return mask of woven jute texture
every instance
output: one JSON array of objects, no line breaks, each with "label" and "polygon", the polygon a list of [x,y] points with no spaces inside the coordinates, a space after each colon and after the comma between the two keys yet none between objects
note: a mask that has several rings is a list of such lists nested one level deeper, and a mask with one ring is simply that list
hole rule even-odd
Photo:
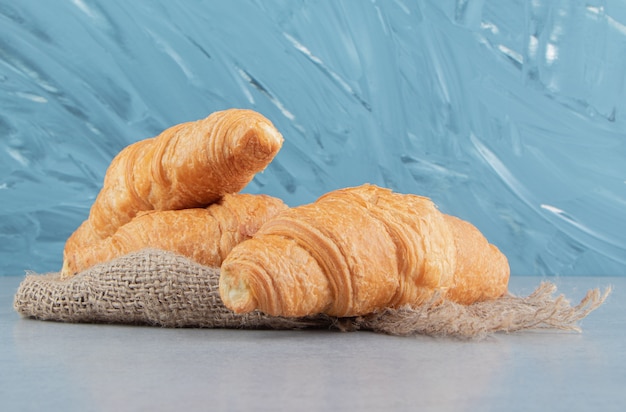
[{"label": "woven jute texture", "polygon": [[573,306],[562,296],[555,296],[556,287],[550,283],[543,283],[528,297],[518,297],[509,295],[496,300],[464,306],[436,298],[428,304],[415,308],[388,309],[371,315],[353,318],[334,318],[322,315],[305,318],[288,318],[268,316],[258,312],[241,315],[235,314],[224,306],[218,291],[219,269],[199,265],[182,256],[161,250],[145,249],[96,266],[69,279],[61,280],[58,273],[42,274],[28,274],[21,283],[14,299],[14,309],[23,316],[43,320],[70,322],[138,324],[168,327],[196,327],[211,328],[284,329],[319,328],[347,331],[365,330],[394,335],[410,335],[451,336],[459,338],[480,338],[496,332],[510,332],[528,329],[545,329],[578,330],[578,322],[603,303],[610,291],[590,290],[579,305]]}]

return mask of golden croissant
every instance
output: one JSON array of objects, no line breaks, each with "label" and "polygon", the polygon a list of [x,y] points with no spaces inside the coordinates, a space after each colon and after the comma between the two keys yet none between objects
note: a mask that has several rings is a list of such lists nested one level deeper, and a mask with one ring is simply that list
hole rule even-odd
[{"label": "golden croissant", "polygon": [[287,207],[280,199],[264,195],[242,194],[226,194],[217,202],[205,208],[194,208],[178,210],[143,212],[121,227],[111,236],[103,240],[92,243],[66,256],[61,276],[66,278],[100,263],[146,248],[155,248],[174,252],[190,258],[198,263],[213,267],[219,267],[226,256],[235,245],[252,236],[262,224]]},{"label": "golden croissant", "polygon": [[417,306],[435,298],[447,299],[463,304],[497,298],[507,293],[510,269],[506,257],[471,224],[440,212],[431,200],[425,197],[397,193],[372,185],[331,191],[313,203],[285,210],[264,224],[254,236],[234,247],[221,266],[220,293],[225,305],[239,314],[257,309],[270,315],[285,316],[303,316],[322,313],[334,316],[359,316],[387,308],[398,308],[406,305]]},{"label": "golden croissant", "polygon": [[256,173],[264,169],[273,159],[282,146],[283,138],[268,119],[255,111],[240,109],[231,109],[213,113],[204,119],[177,125],[166,130],[156,137],[139,141],[124,148],[112,161],[106,172],[103,185],[90,210],[89,216],[69,238],[65,244],[64,257],[78,252],[89,244],[106,239],[141,212],[153,210],[171,210],[204,207],[218,200],[225,194],[238,192],[250,182]]}]

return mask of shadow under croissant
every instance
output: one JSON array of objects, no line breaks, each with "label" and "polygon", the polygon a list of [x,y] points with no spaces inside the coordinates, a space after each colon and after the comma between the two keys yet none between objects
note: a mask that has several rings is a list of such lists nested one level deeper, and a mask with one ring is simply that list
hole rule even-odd
[{"label": "shadow under croissant", "polygon": [[481,338],[496,332],[510,332],[531,329],[579,330],[577,322],[604,303],[610,291],[590,290],[580,304],[573,306],[562,296],[555,296],[556,286],[547,282],[541,283],[533,293],[526,297],[517,297],[510,294],[496,300],[468,305],[461,305],[435,297],[430,303],[414,308],[387,309],[370,315],[352,318],[335,318],[323,315],[303,318],[289,318],[269,316],[258,312],[239,315],[225,307],[219,295],[219,269],[200,265],[182,256],[161,250],[145,249],[96,266],[68,279],[61,279],[59,273],[43,274],[28,274],[20,285],[14,299],[14,309],[23,316],[43,320],[82,323],[108,323],[150,325],[169,327],[276,329],[324,328],[345,331],[365,330],[394,335],[411,335],[448,336],[466,339]]}]

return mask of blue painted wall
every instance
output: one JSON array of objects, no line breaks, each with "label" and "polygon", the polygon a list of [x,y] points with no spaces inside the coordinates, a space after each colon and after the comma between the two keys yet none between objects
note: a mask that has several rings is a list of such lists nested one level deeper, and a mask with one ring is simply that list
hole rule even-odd
[{"label": "blue painted wall", "polygon": [[253,108],[271,119],[287,140],[273,163],[245,190],[282,197],[290,206],[310,202],[328,190],[370,182],[404,192],[431,196],[443,211],[469,220],[508,255],[514,275],[626,275],[626,4],[622,1],[475,0],[215,1],[68,1],[2,0],[0,4],[0,275],[22,275],[25,270],[58,271],[64,241],[87,215],[111,159],[122,147],[181,122],[202,118],[214,111],[232,107]]}]

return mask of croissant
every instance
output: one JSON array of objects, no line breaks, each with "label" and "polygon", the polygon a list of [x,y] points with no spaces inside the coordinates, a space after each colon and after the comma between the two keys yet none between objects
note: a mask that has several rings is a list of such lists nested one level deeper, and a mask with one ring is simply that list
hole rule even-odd
[{"label": "croissant", "polygon": [[283,138],[268,119],[253,111],[241,109],[231,109],[213,113],[204,119],[174,126],[164,131],[156,137],[139,141],[124,148],[112,161],[106,172],[103,186],[91,208],[89,216],[69,238],[65,246],[64,255],[69,255],[90,244],[106,238],[142,211],[157,210],[172,210],[188,208],[204,207],[216,201],[225,194],[238,192],[248,184],[254,176],[269,164],[282,146]]},{"label": "croissant", "polygon": [[84,247],[66,256],[61,274],[61,278],[66,278],[100,263],[146,248],[155,248],[177,253],[206,266],[219,267],[226,256],[235,245],[252,236],[262,224],[287,207],[280,199],[264,195],[240,194],[226,194],[217,202],[205,208],[194,208],[178,210],[143,212],[121,227],[112,236]]},{"label": "croissant", "polygon": [[313,203],[285,210],[264,224],[254,236],[234,247],[221,265],[220,294],[226,306],[239,314],[257,309],[274,316],[304,316],[323,313],[333,316],[359,316],[385,308],[398,308],[406,305],[417,306],[438,297],[464,304],[500,297],[508,291],[509,267],[506,257],[471,224],[440,212],[431,200],[425,197],[397,193],[372,185],[342,189],[326,194]]}]

